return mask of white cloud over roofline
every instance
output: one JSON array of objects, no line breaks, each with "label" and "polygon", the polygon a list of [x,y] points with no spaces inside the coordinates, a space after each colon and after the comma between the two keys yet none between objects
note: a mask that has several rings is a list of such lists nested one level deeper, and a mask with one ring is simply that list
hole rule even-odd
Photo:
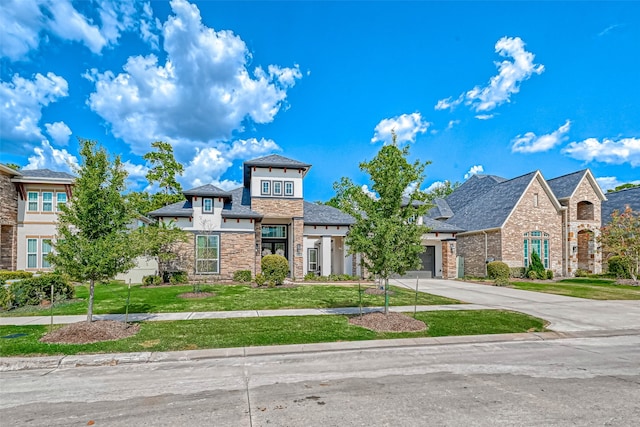
[{"label": "white cloud over roofline", "polygon": [[577,142],[572,142],[565,147],[562,152],[570,157],[587,162],[598,162],[610,164],[619,164],[628,163],[633,167],[640,166],[640,138],[635,138],[623,138],[616,140],[605,138],[601,141],[596,138],[590,138]]},{"label": "white cloud over roofline", "polygon": [[484,167],[481,165],[473,165],[469,170],[464,176],[464,180],[471,178],[473,175],[480,174],[484,171]]},{"label": "white cloud over roofline", "polygon": [[48,140],[42,140],[40,146],[34,148],[33,154],[28,157],[29,163],[23,168],[28,170],[39,169],[48,169],[76,174],[76,171],[79,166],[78,159],[77,157],[71,154],[65,149],[55,149]]},{"label": "white cloud over roofline", "polygon": [[571,122],[568,120],[556,130],[548,134],[537,136],[532,132],[528,132],[523,135],[519,135],[512,140],[512,152],[529,153],[534,153],[547,151],[553,148],[568,138],[566,134],[570,131]]},{"label": "white cloud over roofline", "polygon": [[409,114],[404,114],[391,118],[383,119],[376,125],[371,143],[382,142],[386,144],[392,143],[392,132],[395,132],[397,139],[397,143],[400,144],[407,142],[415,142],[417,134],[424,134],[427,130],[431,123],[424,120],[419,112]]}]

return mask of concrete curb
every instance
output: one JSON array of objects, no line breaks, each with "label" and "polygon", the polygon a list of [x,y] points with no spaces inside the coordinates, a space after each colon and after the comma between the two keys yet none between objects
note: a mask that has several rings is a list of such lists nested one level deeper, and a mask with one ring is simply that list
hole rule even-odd
[{"label": "concrete curb", "polygon": [[526,333],[482,335],[470,336],[458,336],[360,341],[320,343],[273,346],[243,347],[164,352],[145,352],[35,357],[0,357],[0,372],[27,370],[69,368],[99,366],[111,366],[140,363],[187,362],[235,357],[248,357],[326,352],[351,351],[363,351],[374,349],[444,345],[454,345],[495,342],[538,341],[568,339],[640,335],[640,330],[636,329],[590,331]]}]

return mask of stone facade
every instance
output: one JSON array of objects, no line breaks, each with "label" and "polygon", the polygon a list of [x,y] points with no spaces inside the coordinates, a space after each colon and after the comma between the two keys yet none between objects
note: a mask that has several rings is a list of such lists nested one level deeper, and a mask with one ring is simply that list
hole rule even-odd
[{"label": "stone facade", "polygon": [[550,194],[546,192],[539,179],[534,179],[502,228],[502,255],[495,260],[500,260],[506,263],[511,267],[524,267],[524,232],[538,231],[548,234],[549,248],[549,269],[553,270],[555,275],[562,275],[563,266],[562,245],[563,238],[562,227],[562,212],[558,210],[556,203]]},{"label": "stone facade", "polygon": [[293,253],[293,270],[291,275],[293,279],[302,279],[304,275],[303,270],[304,272],[303,255],[302,251],[303,245],[303,235],[304,223],[302,218],[294,218],[292,227],[293,231],[292,241]]},{"label": "stone facade", "polygon": [[252,197],[251,202],[251,209],[267,218],[293,218],[298,217],[302,218],[304,215],[304,205],[302,199],[269,198],[256,197]]},{"label": "stone facade", "polygon": [[0,269],[15,270],[17,261],[17,233],[18,211],[18,193],[14,185],[11,181],[11,175],[0,171],[0,207]]},{"label": "stone facade", "polygon": [[567,209],[567,243],[565,249],[568,255],[566,269],[569,276],[573,275],[578,268],[597,274],[602,272],[602,253],[598,248],[597,239],[600,233],[601,221],[601,202],[592,186],[587,179],[583,179],[570,199],[563,201]]},{"label": "stone facade", "polygon": [[456,252],[456,240],[446,240],[442,242],[442,277],[445,279],[452,279],[457,277]]},{"label": "stone facade", "polygon": [[464,258],[464,274],[470,276],[486,276],[486,264],[488,259],[501,260],[501,234],[500,230],[489,230],[485,232],[481,232],[461,233],[457,235],[457,254]]}]

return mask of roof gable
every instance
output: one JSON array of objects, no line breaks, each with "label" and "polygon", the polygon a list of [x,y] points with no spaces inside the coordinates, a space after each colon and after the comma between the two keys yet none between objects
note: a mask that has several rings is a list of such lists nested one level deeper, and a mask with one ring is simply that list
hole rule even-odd
[{"label": "roof gable", "polygon": [[596,194],[601,201],[605,201],[606,197],[589,169],[582,170],[551,179],[547,181],[554,194],[560,200],[570,199],[575,193],[582,181],[586,178],[594,190]]},{"label": "roof gable", "polygon": [[211,184],[207,184],[202,186],[196,187],[182,192],[186,196],[216,197],[223,197],[227,198],[231,197],[231,193],[223,190]]},{"label": "roof gable", "polygon": [[450,194],[445,199],[449,207],[455,212],[475,199],[491,190],[496,185],[506,181],[505,179],[494,175],[474,175],[466,181]]},{"label": "roof gable", "polygon": [[251,168],[253,167],[270,168],[268,167],[287,169],[285,168],[298,169],[303,169],[303,177],[312,166],[309,164],[305,163],[276,154],[271,155],[251,160],[244,162],[244,183],[245,187],[249,187],[250,183]]}]

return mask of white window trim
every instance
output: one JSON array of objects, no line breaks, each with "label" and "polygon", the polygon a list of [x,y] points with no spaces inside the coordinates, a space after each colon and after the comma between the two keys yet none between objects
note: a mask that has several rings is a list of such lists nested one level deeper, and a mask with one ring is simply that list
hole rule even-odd
[{"label": "white window trim", "polygon": [[[195,236],[195,246],[196,244],[195,253],[195,270],[197,274],[220,274],[220,235],[216,234],[200,234]],[[217,241],[217,248],[216,252],[217,254],[217,258],[198,258],[198,239],[201,237],[205,237],[207,238],[212,237],[216,237]],[[216,271],[200,271],[198,268],[198,261],[213,261],[216,260]]]},{"label": "white window trim", "polygon": [[[32,191],[28,191],[30,192],[27,192],[27,204],[26,208],[27,212],[38,212],[39,210],[39,192]],[[36,197],[35,201],[30,200],[30,195],[32,194],[36,194]],[[32,203],[35,202],[36,206],[36,208],[34,209],[30,209],[30,204]]]},{"label": "white window trim", "polygon": [[[50,191],[44,191],[40,194],[42,194],[42,212],[54,212],[54,192]],[[49,201],[45,201],[45,194],[50,194],[51,196],[50,200]],[[49,204],[51,209],[47,210],[45,208],[45,204]]]},{"label": "white window trim", "polygon": [[[284,195],[287,196],[294,196],[294,182],[292,181],[284,181]],[[290,184],[290,191],[287,191],[287,184]]]},{"label": "white window trim", "polygon": [[[307,251],[307,271],[310,272],[314,272],[318,271],[318,264],[319,266],[318,257],[318,249],[316,248],[308,248]],[[315,254],[315,260],[313,263],[311,260],[311,253],[314,252]],[[312,263],[315,264],[315,268],[312,268]]]},{"label": "white window trim", "polygon": [[[61,205],[66,205],[68,202],[68,198],[66,192],[57,192],[56,194],[55,203],[55,207],[56,211],[61,211],[60,206]],[[64,202],[61,202],[59,198],[59,196],[64,196]]]},{"label": "white window trim", "polygon": [[[283,185],[282,181],[272,181],[272,192],[274,196],[282,196],[283,194]],[[277,184],[279,184],[279,191],[276,191]]]},{"label": "white window trim", "polygon": [[[203,213],[212,213],[214,209],[213,206],[213,199],[211,198],[203,198],[202,203],[202,207]],[[208,201],[212,204],[211,205],[210,209],[205,209],[206,201]]]},{"label": "white window trim", "polygon": [[[51,264],[47,261],[45,260],[45,256],[52,252],[53,248],[52,242],[50,239],[40,239],[40,252],[41,250],[40,256],[41,266],[43,269],[46,268],[51,268]],[[47,244],[47,240],[49,241],[49,251],[47,252],[44,251],[44,245]],[[46,262],[48,265],[44,266]]]},{"label": "white window trim", "polygon": [[[267,180],[261,180],[260,185],[260,191],[261,195],[271,195],[271,181]],[[265,189],[265,183],[266,185],[266,192]]]},{"label": "white window trim", "polygon": [[[26,269],[37,269],[38,267],[38,255],[39,257],[38,248],[39,248],[38,241],[40,239],[34,238],[27,238],[26,253],[26,264],[25,262]],[[34,240],[36,242],[35,247],[35,252],[29,252],[29,242],[30,240]],[[29,266],[29,256],[31,255],[35,255],[35,266]]]}]

